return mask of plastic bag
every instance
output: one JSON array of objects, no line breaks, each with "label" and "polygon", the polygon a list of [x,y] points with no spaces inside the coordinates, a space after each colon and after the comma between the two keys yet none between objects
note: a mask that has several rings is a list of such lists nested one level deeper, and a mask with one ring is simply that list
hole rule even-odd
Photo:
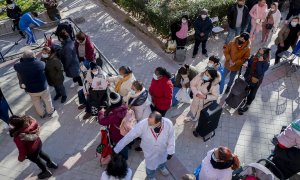
[{"label": "plastic bag", "polygon": [[189,95],[188,90],[187,88],[181,88],[177,93],[175,97],[179,102],[186,103],[190,103],[191,101],[191,99]]}]

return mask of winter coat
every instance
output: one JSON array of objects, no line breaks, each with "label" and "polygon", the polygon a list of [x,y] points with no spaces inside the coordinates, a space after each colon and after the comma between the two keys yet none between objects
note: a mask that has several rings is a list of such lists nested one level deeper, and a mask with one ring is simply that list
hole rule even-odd
[{"label": "winter coat", "polygon": [[220,94],[222,94],[224,89],[225,83],[225,79],[226,79],[224,71],[224,68],[220,63],[217,68],[217,71],[220,73],[221,77],[220,84],[219,82],[220,88]]},{"label": "winter coat", "polygon": [[[121,88],[119,94],[123,97],[123,101],[126,102],[128,101],[127,97],[131,90],[132,84],[136,79],[134,75],[133,74],[132,72],[130,79],[122,83]],[[108,77],[108,81],[115,84],[122,78],[118,76],[113,76],[115,77]]]},{"label": "winter coat", "polygon": [[107,175],[107,171],[105,171],[103,172],[101,177],[100,180],[132,180],[132,170],[129,168],[128,168],[126,177],[125,177],[121,179],[110,176]]},{"label": "winter coat", "polygon": [[[194,78],[199,74],[199,72],[195,67],[190,65],[188,71],[187,75],[188,74],[189,81],[190,81]],[[175,80],[175,82],[174,86],[177,87],[181,87],[181,82],[183,79],[181,75],[177,73]],[[190,86],[190,82],[186,84],[188,89]]]},{"label": "winter coat", "polygon": [[[239,48],[237,43],[238,39],[238,37],[237,37],[232,41],[224,48],[225,64],[225,68],[231,71],[239,71],[242,66],[245,62],[250,56],[250,42],[249,40],[244,43],[241,48]],[[236,63],[232,66],[230,66],[230,60],[234,63]]]},{"label": "winter coat", "polygon": [[[25,160],[26,156],[31,154],[35,152],[40,146],[42,142],[38,136],[39,130],[39,126],[36,121],[37,120],[32,119],[30,122],[30,125],[27,127],[22,128],[21,130],[14,135],[14,141],[19,151],[19,153],[18,160],[21,162]],[[34,135],[35,137],[34,139],[33,137],[29,135]]]},{"label": "winter coat", "polygon": [[[195,34],[195,39],[198,40],[207,40],[211,32],[212,32],[213,26],[212,20],[208,17],[205,17],[207,18],[203,20],[200,15],[200,17],[197,18],[194,24]],[[202,37],[201,38],[200,33],[204,33],[205,35]]]},{"label": "winter coat", "polygon": [[47,11],[47,13],[50,19],[53,21],[57,20],[56,18],[60,19],[60,13],[58,9],[57,8],[58,4],[57,0],[45,0],[43,1],[44,5],[44,6]]},{"label": "winter coat", "polygon": [[290,0],[290,6],[292,6],[292,9],[296,9],[299,10],[300,8],[300,1],[298,0]]},{"label": "winter coat", "polygon": [[98,119],[99,124],[105,126],[109,126],[109,130],[111,139],[114,144],[118,143],[123,137],[120,133],[120,132],[119,128],[122,121],[126,115],[128,108],[126,105],[122,105],[122,106],[112,109],[112,110],[106,117],[105,112],[101,111],[99,112]]},{"label": "winter coat", "polygon": [[[290,25],[284,25],[279,32],[277,38],[275,40],[275,44],[278,45],[281,43],[285,43],[284,42],[287,38],[290,32]],[[299,38],[296,39],[292,42],[291,47],[292,45],[293,49],[296,44],[298,40],[298,39]],[[300,36],[300,26],[298,23],[297,27],[298,29],[298,37]]]},{"label": "winter coat", "polygon": [[[234,5],[228,8],[227,16],[228,22],[228,24],[231,29],[235,29],[236,27],[236,22],[238,13],[237,4],[234,4]],[[241,26],[241,29],[245,29],[247,27],[248,23],[249,14],[249,10],[247,6],[244,6],[243,10],[243,14]]]},{"label": "winter coat", "polygon": [[6,13],[7,11],[7,16],[12,19],[19,19],[22,15],[22,11],[18,5],[17,6],[16,4],[14,9],[11,9],[7,8]]},{"label": "winter coat", "polygon": [[171,80],[166,77],[162,77],[162,78],[158,80],[152,79],[151,86],[150,84],[149,92],[152,98],[152,103],[153,101],[154,106],[160,110],[167,110],[171,107],[172,103],[173,84],[172,84]]},{"label": "winter coat", "polygon": [[106,90],[108,86],[107,75],[99,66],[98,68],[98,72],[99,72],[96,76],[92,75],[91,69],[88,70],[86,74],[86,76],[84,80],[84,86],[83,90],[85,94],[87,91],[88,93],[89,89],[93,89],[93,87],[92,86],[94,77],[100,78],[101,79],[100,82],[100,86],[99,86],[94,90]]},{"label": "winter coat", "polygon": [[[96,60],[95,59],[95,57],[94,46],[91,40],[90,41],[90,37],[86,35],[85,46],[85,55],[84,59],[85,58],[90,61]],[[75,42],[75,46],[77,55],[79,58],[78,50],[79,44],[76,40]]]},{"label": "winter coat", "polygon": [[73,78],[74,77],[78,77],[80,73],[80,69],[79,62],[74,45],[74,41],[73,41],[69,38],[62,43],[62,48],[60,52],[60,55],[63,66],[67,77]]},{"label": "winter coat", "polygon": [[128,98],[128,104],[134,112],[137,120],[139,121],[143,119],[148,118],[151,112],[151,108],[150,107],[151,103],[149,100],[149,94],[147,90],[145,89],[141,90],[143,91],[137,93],[133,95],[134,94],[129,93]]},{"label": "winter coat", "polygon": [[202,168],[199,174],[199,179],[208,180],[231,180],[232,178],[232,174],[233,170],[231,168],[223,169],[224,170],[219,169],[215,169],[212,165],[210,161],[211,159],[212,154],[214,151],[214,149],[207,152],[207,156],[202,160]]},{"label": "winter coat", "polygon": [[[274,23],[273,26],[274,28],[278,28],[279,26],[280,21],[281,17],[281,13],[277,8],[277,11],[271,15],[273,19]],[[266,21],[268,20],[266,16],[266,19],[264,23],[263,24],[263,28],[267,28],[265,27],[268,22]],[[267,16],[269,14],[270,10],[270,8],[267,12]]]},{"label": "winter coat", "polygon": [[300,53],[299,51],[300,49],[300,42],[299,40],[296,46],[295,46],[292,53],[299,56],[298,54]]},{"label": "winter coat", "polygon": [[247,82],[251,83],[251,78],[254,77],[259,80],[258,83],[259,84],[263,81],[264,75],[265,73],[268,69],[270,65],[269,59],[264,61],[258,61],[256,64],[255,71],[253,71],[253,63],[256,58],[257,61],[257,57],[256,56],[252,56],[254,57],[248,59],[248,65],[245,73],[244,76]]},{"label": "winter coat", "polygon": [[63,70],[63,66],[61,62],[57,57],[55,53],[49,56],[49,58],[43,58],[42,61],[44,61],[46,63],[45,72],[48,83],[51,86],[58,86],[63,84],[64,80]]},{"label": "winter coat", "polygon": [[[176,34],[179,30],[180,31],[182,25],[182,21],[180,20],[177,21],[172,24],[171,25],[170,30],[171,28],[171,36],[172,40],[176,40],[177,37]],[[188,30],[190,30],[191,26],[191,24],[189,20],[187,21],[188,25]]]},{"label": "winter coat", "polygon": [[[221,77],[220,73],[218,73],[218,77],[212,82],[211,83],[211,87],[209,91],[208,91],[207,87],[209,86],[210,82],[204,82],[203,77],[204,72],[200,74],[198,74],[191,82],[191,89],[193,93],[193,99],[190,108],[190,110],[194,118],[198,118],[199,114],[200,116],[200,111],[203,109],[206,104],[207,103],[218,99],[219,95],[219,89],[220,91],[219,84],[220,80],[221,82]],[[207,96],[206,99],[201,99],[195,96],[199,93]]]},{"label": "winter coat", "polygon": [[[252,9],[251,9],[249,13],[251,17],[251,21],[252,27],[250,28],[255,29],[256,32],[258,32],[262,30],[262,24],[264,20],[265,22],[267,15],[267,10],[268,8],[266,3],[263,7],[258,6],[258,4],[257,4],[255,5],[254,5]],[[257,20],[260,20],[260,23],[257,23]]]},{"label": "winter coat", "polygon": [[148,119],[145,119],[136,124],[134,128],[127,134],[124,137],[114,148],[114,152],[119,153],[124,147],[138,137],[142,138],[140,146],[143,150],[145,160],[145,164],[148,169],[152,170],[156,170],[160,164],[164,164],[167,160],[167,156],[175,154],[175,134],[174,127],[172,121],[166,118],[162,118],[161,132],[156,139],[153,134],[154,132],[153,128],[148,124]]},{"label": "winter coat", "polygon": [[295,130],[290,124],[282,133],[277,136],[277,138],[278,142],[286,148],[290,148],[295,147],[299,149],[300,149],[300,131]]},{"label": "winter coat", "polygon": [[37,18],[32,17],[31,14],[32,13],[26,13],[24,14],[20,17],[19,26],[20,30],[23,31],[27,29],[28,27],[29,29],[31,24],[32,24],[38,27],[41,25],[45,24],[46,23],[41,20]]},{"label": "winter coat", "polygon": [[47,89],[47,84],[45,72],[45,63],[41,61],[34,58],[30,58],[26,59],[21,59],[18,63],[14,65],[14,68],[17,73],[20,83],[25,85],[25,91],[29,93],[36,93],[41,92]]}]

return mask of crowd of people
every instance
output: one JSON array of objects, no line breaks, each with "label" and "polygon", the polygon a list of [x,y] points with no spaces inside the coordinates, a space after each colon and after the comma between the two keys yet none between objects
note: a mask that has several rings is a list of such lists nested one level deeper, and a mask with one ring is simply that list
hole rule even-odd
[{"label": "crowd of people", "polygon": [[[59,51],[53,47],[44,47],[40,58],[31,50],[25,50],[21,59],[14,65],[19,81],[20,88],[24,90],[31,98],[33,106],[40,118],[53,117],[56,111],[52,102],[49,86],[53,86],[55,90],[54,101],[60,99],[62,104],[67,101],[68,94],[64,84],[65,76],[72,79],[71,89],[78,85],[77,91],[79,103],[78,110],[85,110],[84,120],[96,116],[99,124],[108,129],[113,149],[111,159],[101,177],[102,180],[117,179],[132,180],[132,171],[127,164],[129,150],[134,143],[138,146],[134,150],[144,152],[147,178],[151,180],[155,180],[156,170],[160,171],[165,176],[170,175],[165,163],[172,158],[175,153],[175,131],[172,121],[164,116],[174,104],[173,100],[176,95],[175,91],[182,88],[189,89],[188,95],[191,99],[190,111],[184,121],[198,121],[201,112],[207,103],[219,100],[222,94],[226,94],[230,92],[235,79],[242,67],[246,67],[244,78],[248,85],[249,92],[245,102],[238,110],[240,115],[245,113],[255,98],[257,92],[270,65],[271,53],[270,49],[263,46],[251,57],[251,41],[255,40],[257,33],[262,32],[262,43],[267,42],[270,37],[270,33],[275,33],[280,27],[281,12],[277,2],[271,2],[264,0],[259,0],[251,6],[246,5],[249,1],[237,0],[235,4],[228,9],[228,20],[229,30],[223,49],[225,60],[224,64],[221,63],[221,58],[214,55],[209,57],[206,45],[213,27],[212,21],[207,10],[202,8],[194,24],[195,34],[195,43],[193,53],[193,59],[197,56],[199,47],[202,42],[202,54],[209,59],[204,72],[199,72],[194,66],[186,64],[179,68],[175,75],[162,66],[152,70],[153,76],[148,90],[144,85],[134,74],[134,69],[128,66],[121,66],[118,70],[118,75],[112,75],[105,72],[96,60],[95,48],[89,36],[83,32],[78,32],[73,40],[73,35],[63,29],[56,33],[61,44]],[[59,166],[51,160],[46,153],[42,151],[42,143],[39,137],[39,126],[37,120],[30,116],[15,116],[9,117],[0,113],[1,117],[10,128],[9,132],[19,150],[19,161],[23,162],[26,158],[37,164],[42,171],[38,176],[41,179],[53,176],[49,169],[55,169]],[[229,148],[221,146],[209,151],[202,162],[202,169],[198,176],[203,180],[231,179],[233,170],[240,168],[239,158]],[[275,63],[279,63],[280,53],[296,45],[300,31],[298,2],[292,0],[289,14],[286,21],[281,28],[275,42],[278,47],[276,54]],[[9,0],[7,12],[15,11],[10,17],[14,19],[14,24],[22,36],[27,35],[27,44],[32,46],[36,41],[30,28],[30,23],[39,26],[46,23],[36,18],[37,13],[26,13],[22,15],[14,16],[21,13],[20,8]],[[282,149],[295,148],[299,153],[299,120],[293,123],[277,137],[278,142],[275,146]],[[172,38],[176,41],[179,49],[187,45],[187,34],[192,25],[187,15],[183,15],[179,21],[171,25]],[[51,20],[58,21],[60,17],[56,1],[45,0],[44,3]],[[134,113],[134,118],[137,122],[124,134],[119,130],[131,109]],[[0,90],[1,107],[8,108],[1,104],[7,104]],[[181,179],[195,179],[195,175],[185,175]],[[193,136],[198,137],[197,131],[193,131]],[[226,84],[226,79],[229,74],[229,79]]]}]

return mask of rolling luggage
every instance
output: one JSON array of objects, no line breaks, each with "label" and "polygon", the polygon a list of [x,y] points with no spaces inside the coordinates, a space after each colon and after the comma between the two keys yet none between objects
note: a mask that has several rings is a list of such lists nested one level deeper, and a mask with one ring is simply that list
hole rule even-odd
[{"label": "rolling luggage", "polygon": [[174,55],[174,61],[175,61],[180,64],[184,64],[184,63],[186,59],[186,54],[187,50],[184,46],[182,47],[177,47],[177,48]]},{"label": "rolling luggage", "polygon": [[[210,139],[215,136],[215,129],[217,129],[220,117],[221,117],[222,111],[222,107],[215,101],[211,102],[208,103],[212,103],[210,105],[201,110],[200,115],[198,122],[197,129],[196,127],[196,132],[203,138],[204,142],[208,141]],[[212,133],[209,137],[205,137],[211,133]]]}]

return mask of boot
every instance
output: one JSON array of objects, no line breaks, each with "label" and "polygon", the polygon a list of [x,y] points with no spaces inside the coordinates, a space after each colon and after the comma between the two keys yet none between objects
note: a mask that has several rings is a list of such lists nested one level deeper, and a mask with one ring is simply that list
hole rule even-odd
[{"label": "boot", "polygon": [[65,103],[67,99],[67,96],[62,96],[61,101],[61,103]]},{"label": "boot", "polygon": [[53,98],[54,101],[58,100],[61,96],[62,95],[58,94]]},{"label": "boot", "polygon": [[38,179],[44,179],[48,178],[52,176],[52,174],[49,170],[45,170],[47,171],[42,172],[39,174],[38,175]]},{"label": "boot", "polygon": [[48,168],[55,169],[59,168],[58,167],[58,166],[55,162],[51,161],[50,162],[46,162],[48,163],[46,164]]}]

